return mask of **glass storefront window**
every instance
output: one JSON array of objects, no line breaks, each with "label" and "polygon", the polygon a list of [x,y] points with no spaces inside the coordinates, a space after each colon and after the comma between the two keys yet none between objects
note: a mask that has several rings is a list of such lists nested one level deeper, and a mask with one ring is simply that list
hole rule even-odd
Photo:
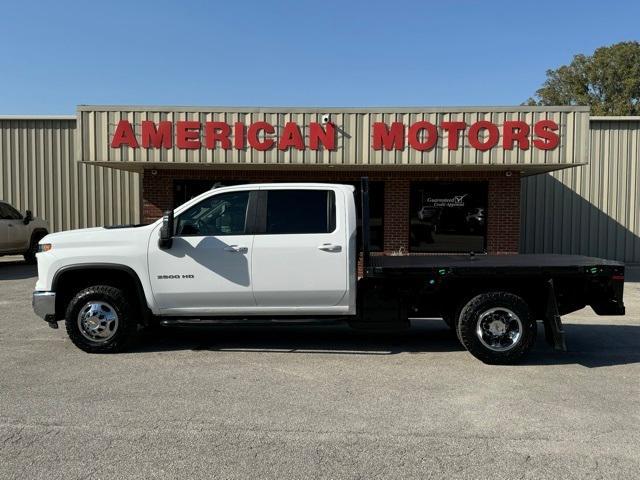
[{"label": "glass storefront window", "polygon": [[450,253],[485,252],[486,246],[487,193],[488,189],[487,182],[415,182],[411,184],[410,215],[410,251],[417,252]]}]

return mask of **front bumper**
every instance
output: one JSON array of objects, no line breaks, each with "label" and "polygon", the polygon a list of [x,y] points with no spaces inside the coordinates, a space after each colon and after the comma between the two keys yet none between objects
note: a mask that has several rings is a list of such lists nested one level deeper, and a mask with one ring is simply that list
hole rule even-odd
[{"label": "front bumper", "polygon": [[42,319],[48,322],[55,322],[55,302],[56,296],[55,292],[43,291],[33,291],[32,304],[34,312]]}]

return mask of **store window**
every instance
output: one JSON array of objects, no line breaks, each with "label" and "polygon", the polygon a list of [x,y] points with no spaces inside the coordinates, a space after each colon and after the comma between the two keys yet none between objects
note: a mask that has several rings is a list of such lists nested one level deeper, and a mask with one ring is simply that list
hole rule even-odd
[{"label": "store window", "polygon": [[486,229],[488,185],[486,182],[415,182],[411,184],[410,219],[410,248],[412,252],[454,253],[479,252],[486,252]]}]

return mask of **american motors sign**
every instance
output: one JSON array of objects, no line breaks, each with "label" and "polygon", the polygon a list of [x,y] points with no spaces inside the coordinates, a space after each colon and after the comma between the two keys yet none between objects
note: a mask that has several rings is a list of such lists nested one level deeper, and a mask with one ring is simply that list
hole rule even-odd
[{"label": "american motors sign", "polygon": [[[239,150],[252,149],[257,151],[278,150],[337,150],[337,134],[344,135],[344,130],[331,121],[313,122],[303,125],[290,121],[281,126],[264,121],[227,123],[222,121],[196,121],[192,120],[164,121],[143,120],[137,125],[126,119],[120,119],[117,124],[110,139],[110,148],[115,149],[126,147],[137,149],[161,149],[198,150],[203,149]],[[463,121],[442,121],[438,123],[422,120],[408,124],[401,122],[372,122],[371,127],[371,146],[372,150],[403,151],[407,148],[421,152],[433,150],[439,145],[451,151],[457,151],[465,138],[471,148],[484,152],[500,146],[505,150],[518,149],[524,151],[531,149],[546,151],[557,148],[560,141],[558,122],[551,119],[542,119],[530,123],[523,120],[506,120],[500,124],[487,120],[480,120],[470,123]]]},{"label": "american motors sign", "polygon": [[587,163],[589,156],[589,110],[584,107],[410,107],[404,108],[226,107],[100,106],[78,106],[78,156],[83,162],[141,172],[146,169],[215,167],[280,168],[335,167],[359,169],[373,167],[448,169],[500,169],[541,172]]}]

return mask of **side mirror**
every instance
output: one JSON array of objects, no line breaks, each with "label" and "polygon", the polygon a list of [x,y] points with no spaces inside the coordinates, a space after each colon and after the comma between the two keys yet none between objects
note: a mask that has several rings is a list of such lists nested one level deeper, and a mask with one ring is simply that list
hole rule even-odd
[{"label": "side mirror", "polygon": [[174,214],[173,210],[168,210],[164,213],[162,226],[160,232],[160,237],[158,243],[159,247],[163,249],[167,249],[171,248],[174,231]]},{"label": "side mirror", "polygon": [[24,215],[23,222],[26,226],[27,225],[33,220],[33,215],[31,210],[26,210],[25,217]]}]

